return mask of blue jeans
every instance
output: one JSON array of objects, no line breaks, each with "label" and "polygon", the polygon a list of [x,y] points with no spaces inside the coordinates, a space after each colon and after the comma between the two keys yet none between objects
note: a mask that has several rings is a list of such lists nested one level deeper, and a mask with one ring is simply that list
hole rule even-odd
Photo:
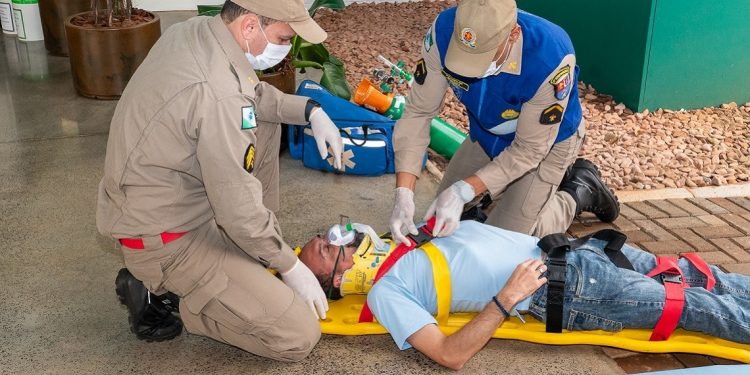
[{"label": "blue jeans", "polygon": [[[665,289],[661,283],[644,275],[655,267],[655,256],[627,245],[621,250],[634,266],[635,271],[617,268],[602,252],[605,242],[598,240],[591,240],[579,249],[568,253],[563,315],[563,328],[569,330],[594,330],[619,331],[625,328],[639,328],[652,329],[660,318],[665,300]],[[715,266],[710,266],[717,283],[711,292],[704,289],[706,278],[685,259],[680,259],[679,265],[690,287],[685,289],[685,305],[679,321],[679,327],[736,342],[750,344],[750,277],[742,275],[723,272]],[[545,308],[547,289],[545,285],[533,294],[528,312],[541,321],[545,320],[546,312]]]}]

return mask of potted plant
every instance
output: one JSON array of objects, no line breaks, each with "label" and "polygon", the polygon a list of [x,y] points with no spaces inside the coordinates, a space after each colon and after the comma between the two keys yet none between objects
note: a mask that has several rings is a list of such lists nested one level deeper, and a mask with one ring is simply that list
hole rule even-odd
[{"label": "potted plant", "polygon": [[70,16],[65,23],[65,27],[70,57],[71,69],[76,90],[82,96],[100,99],[115,99],[119,98],[133,74],[161,35],[159,15],[132,7],[132,0],[106,0],[106,8],[100,8],[98,0],[90,0],[91,10]]},{"label": "potted plant", "polygon": [[[62,56],[68,56],[68,51],[67,40],[65,34],[65,21],[70,16],[90,9],[91,5],[91,0],[42,0],[38,3],[43,30],[45,46],[48,52],[53,55]],[[99,0],[101,4],[105,2],[103,0]]]},{"label": "potted plant", "polygon": [[[351,91],[346,81],[344,65],[339,59],[329,53],[324,44],[312,44],[296,35],[292,41],[290,56],[277,66],[266,70],[257,72],[260,80],[267,82],[283,92],[292,94],[296,92],[295,78],[295,68],[299,68],[304,73],[305,69],[310,68],[320,69],[322,73],[320,81],[321,85],[336,95],[348,100],[351,98]],[[320,8],[327,8],[335,10],[341,10],[345,8],[344,0],[315,0],[307,10],[312,18]],[[221,11],[222,5],[198,5],[198,15],[214,16]]]}]

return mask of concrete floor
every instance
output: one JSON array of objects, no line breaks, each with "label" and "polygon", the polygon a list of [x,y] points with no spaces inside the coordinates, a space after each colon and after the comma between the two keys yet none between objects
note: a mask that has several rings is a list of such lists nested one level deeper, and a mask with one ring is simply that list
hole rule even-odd
[{"label": "concrete floor", "polygon": [[[24,44],[8,38],[0,38],[0,172],[0,360],[0,373],[207,373],[422,373],[447,372],[413,350],[399,352],[389,336],[351,337],[325,336],[309,358],[299,363],[287,364],[264,359],[212,340],[184,333],[173,341],[151,344],[139,341],[129,332],[125,308],[118,304],[114,291],[114,277],[123,263],[112,241],[97,234],[94,215],[97,183],[101,177],[109,124],[116,102],[88,100],[75,95],[66,58],[47,56],[41,43]],[[288,243],[301,245],[307,238],[326,229],[341,213],[385,231],[390,213],[393,177],[357,178],[327,174],[306,169],[286,155],[281,159],[283,200],[279,218]],[[493,340],[466,366],[465,373],[606,374],[623,372],[599,348],[587,346],[554,347],[504,340]],[[436,183],[426,176],[419,185],[417,211],[422,214],[436,191]],[[190,12],[162,14],[166,25],[189,16]]]}]

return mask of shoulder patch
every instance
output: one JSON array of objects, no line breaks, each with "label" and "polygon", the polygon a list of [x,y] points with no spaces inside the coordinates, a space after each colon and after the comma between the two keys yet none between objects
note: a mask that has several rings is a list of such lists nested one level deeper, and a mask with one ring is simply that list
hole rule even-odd
[{"label": "shoulder patch", "polygon": [[427,73],[426,65],[424,60],[422,57],[417,63],[416,67],[414,71],[414,79],[419,85],[423,85],[426,77]]},{"label": "shoulder patch", "polygon": [[569,65],[567,65],[558,70],[558,71],[549,82],[554,88],[555,94],[556,99],[561,100],[565,99],[569,94],[572,88],[572,84],[571,69]]},{"label": "shoulder patch", "polygon": [[550,125],[560,123],[562,120],[564,109],[560,104],[553,104],[544,110],[541,115],[539,122],[545,125]]},{"label": "shoulder patch", "polygon": [[252,173],[254,166],[255,146],[251,143],[247,148],[244,155],[243,160],[243,166],[246,171],[250,173]]},{"label": "shoulder patch", "polygon": [[429,52],[433,44],[434,44],[432,34],[432,28],[431,26],[428,30],[423,42],[424,43],[424,47],[427,52]]},{"label": "shoulder patch", "polygon": [[447,80],[448,80],[449,84],[455,87],[460,88],[465,91],[469,91],[469,84],[458,79],[453,76],[445,71],[443,68],[442,73]]},{"label": "shoulder patch", "polygon": [[252,105],[250,106],[246,106],[242,107],[241,122],[241,130],[249,130],[257,127],[254,109]]}]

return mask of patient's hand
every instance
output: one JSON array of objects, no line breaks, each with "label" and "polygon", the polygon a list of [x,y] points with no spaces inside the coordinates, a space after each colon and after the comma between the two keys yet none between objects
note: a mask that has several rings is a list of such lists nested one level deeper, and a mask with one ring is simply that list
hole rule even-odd
[{"label": "patient's hand", "polygon": [[511,308],[528,297],[535,292],[538,288],[547,283],[547,277],[541,277],[547,269],[546,265],[539,259],[529,259],[518,265],[510,277],[501,291],[497,294],[497,298],[502,301],[508,301],[512,303],[512,306],[504,306],[510,311]]}]

